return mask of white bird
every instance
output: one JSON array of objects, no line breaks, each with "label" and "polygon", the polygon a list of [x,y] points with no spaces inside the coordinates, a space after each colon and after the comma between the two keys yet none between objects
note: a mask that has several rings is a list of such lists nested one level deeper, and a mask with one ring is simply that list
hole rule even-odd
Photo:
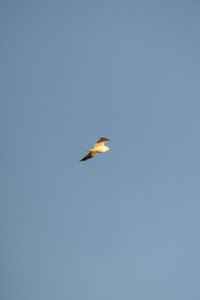
[{"label": "white bird", "polygon": [[110,140],[110,138],[107,138],[101,137],[94,146],[94,148],[92,149],[88,149],[87,152],[89,152],[86,156],[81,159],[80,162],[82,162],[92,158],[92,157],[96,156],[101,153],[108,152],[106,151],[111,151],[111,149],[109,147],[105,146],[105,142]]}]

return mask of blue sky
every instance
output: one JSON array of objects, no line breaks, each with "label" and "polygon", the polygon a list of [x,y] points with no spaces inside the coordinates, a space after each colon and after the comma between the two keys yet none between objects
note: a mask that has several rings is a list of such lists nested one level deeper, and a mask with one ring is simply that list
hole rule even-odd
[{"label": "blue sky", "polygon": [[[147,299],[151,300],[199,300],[200,252],[199,228],[200,192],[200,119],[199,115],[200,107],[200,4],[196,1],[46,1],[20,1],[2,1],[0,11],[0,71],[1,174],[0,229],[1,240],[0,253],[1,278],[0,298],[6,300],[42,300],[46,299],[95,300]],[[109,145],[113,150],[80,165],[79,161],[85,154],[85,150],[92,147],[99,136],[111,137]]]}]

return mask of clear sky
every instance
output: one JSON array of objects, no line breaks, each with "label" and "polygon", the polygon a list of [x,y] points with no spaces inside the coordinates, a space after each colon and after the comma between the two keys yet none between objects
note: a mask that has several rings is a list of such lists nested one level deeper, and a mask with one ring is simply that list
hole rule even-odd
[{"label": "clear sky", "polygon": [[[0,300],[52,300],[56,299],[83,300],[177,300],[200,299],[200,127],[200,1],[121,0],[91,1],[87,0],[55,1],[4,1],[0,5],[0,112],[1,134],[0,265]],[[107,144],[113,150],[82,164],[78,162],[100,136],[110,137],[111,141]]]}]

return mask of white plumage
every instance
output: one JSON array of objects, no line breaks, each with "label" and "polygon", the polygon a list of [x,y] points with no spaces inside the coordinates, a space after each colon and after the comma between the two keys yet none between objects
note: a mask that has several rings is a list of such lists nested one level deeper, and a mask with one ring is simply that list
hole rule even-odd
[{"label": "white plumage", "polygon": [[109,147],[105,146],[105,142],[110,140],[110,138],[103,138],[103,137],[99,139],[96,144],[95,144],[93,149],[89,149],[87,150],[89,153],[79,161],[82,162],[92,158],[92,157],[96,156],[101,153],[108,152],[106,151],[111,151],[111,149]]}]

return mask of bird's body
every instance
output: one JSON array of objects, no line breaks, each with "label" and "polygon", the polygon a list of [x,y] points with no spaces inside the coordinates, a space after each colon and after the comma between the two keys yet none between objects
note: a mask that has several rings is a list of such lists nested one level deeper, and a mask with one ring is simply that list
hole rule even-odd
[{"label": "bird's body", "polygon": [[92,149],[88,149],[87,152],[89,152],[85,157],[80,160],[80,162],[86,161],[87,160],[93,157],[99,155],[97,154],[103,153],[109,151],[110,151],[112,150],[108,147],[104,145],[106,141],[108,141],[111,139],[109,138],[100,138],[94,146],[94,148]]},{"label": "bird's body", "polygon": [[95,152],[102,153],[106,152],[110,150],[110,148],[106,146],[100,146],[96,147],[92,149],[89,149],[86,151],[91,152]]}]

